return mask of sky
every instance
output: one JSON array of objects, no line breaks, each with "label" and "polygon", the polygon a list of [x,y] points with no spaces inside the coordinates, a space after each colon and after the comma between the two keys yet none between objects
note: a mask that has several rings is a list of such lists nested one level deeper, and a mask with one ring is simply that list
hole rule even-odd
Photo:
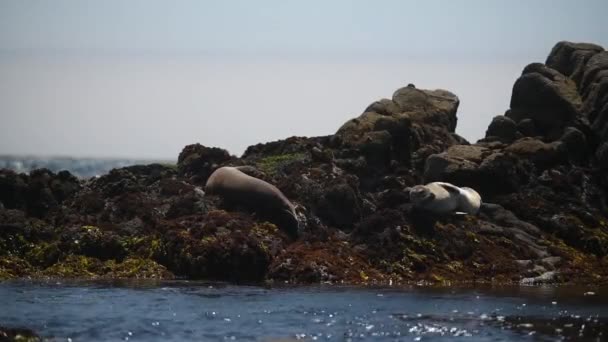
[{"label": "sky", "polygon": [[319,1],[261,0],[256,1],[64,0],[1,0],[0,5],[0,154],[25,154],[46,156],[119,157],[174,160],[185,145],[195,143],[223,148],[238,156],[250,145],[294,136],[314,136],[332,134],[347,120],[360,114],[372,101],[390,97],[395,90],[410,83],[425,89],[447,89],[460,97],[457,132],[472,142],[482,137],[493,116],[503,114],[508,107],[512,86],[525,64],[544,61],[555,42],[562,40],[593,42],[608,47],[608,27],[603,24],[608,8],[608,1],[492,1],[482,0],[444,1],[350,0]]}]

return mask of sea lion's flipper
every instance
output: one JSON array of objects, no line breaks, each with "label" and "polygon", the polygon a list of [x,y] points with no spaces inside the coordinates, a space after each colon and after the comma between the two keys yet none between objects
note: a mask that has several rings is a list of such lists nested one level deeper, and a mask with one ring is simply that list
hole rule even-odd
[{"label": "sea lion's flipper", "polygon": [[460,194],[460,189],[457,187],[451,184],[447,183],[439,183],[438,185],[440,186],[453,195],[457,195]]},{"label": "sea lion's flipper", "polygon": [[297,217],[298,216],[288,209],[284,209],[280,212],[282,212],[281,223],[283,226],[283,228],[291,238],[297,238],[299,234],[300,226],[300,222]]}]

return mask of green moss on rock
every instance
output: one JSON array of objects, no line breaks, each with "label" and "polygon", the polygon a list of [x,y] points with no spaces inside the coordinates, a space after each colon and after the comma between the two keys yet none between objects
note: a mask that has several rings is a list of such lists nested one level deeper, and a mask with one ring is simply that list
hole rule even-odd
[{"label": "green moss on rock", "polygon": [[269,156],[258,160],[257,164],[258,168],[266,174],[270,176],[274,176],[278,174],[279,170],[287,165],[297,161],[305,160],[307,154],[301,153],[288,153],[290,154],[275,155]]}]

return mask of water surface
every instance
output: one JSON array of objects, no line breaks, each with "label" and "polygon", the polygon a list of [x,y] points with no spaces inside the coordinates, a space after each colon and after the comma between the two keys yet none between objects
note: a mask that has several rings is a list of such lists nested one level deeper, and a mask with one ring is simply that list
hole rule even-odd
[{"label": "water surface", "polygon": [[139,341],[196,340],[278,341],[291,340],[346,341],[368,340],[373,341],[428,341],[462,339],[467,341],[510,340],[551,341],[560,340],[603,340],[608,334],[608,298],[606,289],[589,287],[524,287],[434,288],[414,286],[396,289],[329,287],[265,288],[180,281],[170,282],[128,282],[112,283],[10,282],[0,283],[0,326],[31,328],[43,336],[59,340],[84,341],[118,340]]}]

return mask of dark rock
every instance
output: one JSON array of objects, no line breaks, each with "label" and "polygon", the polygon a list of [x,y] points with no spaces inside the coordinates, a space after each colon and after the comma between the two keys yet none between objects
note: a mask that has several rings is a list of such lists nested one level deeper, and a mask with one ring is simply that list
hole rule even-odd
[{"label": "dark rock", "polygon": [[528,137],[533,137],[537,135],[536,125],[532,119],[523,119],[517,123],[517,129],[523,136]]},{"label": "dark rock", "polygon": [[361,203],[356,186],[354,178],[338,182],[328,187],[319,202],[318,211],[320,216],[326,219],[328,223],[342,229],[352,229],[352,226],[361,219],[362,212]]},{"label": "dark rock", "polygon": [[7,209],[25,209],[26,205],[26,200],[25,196],[27,188],[28,176],[22,174],[20,175],[10,170],[2,169],[0,172],[0,200]]},{"label": "dark rock", "polygon": [[511,119],[505,116],[497,116],[493,118],[493,119],[486,132],[486,137],[493,136],[498,137],[501,141],[510,142],[514,141],[517,136],[517,124]]},{"label": "dark rock", "polygon": [[546,143],[540,140],[532,138],[522,138],[507,147],[504,151],[516,155],[522,158],[526,158],[532,161],[536,165],[542,168],[546,168],[556,164],[562,161],[561,148],[562,142],[558,141],[550,143]]},{"label": "dark rock", "polygon": [[559,140],[563,143],[558,146],[562,148],[563,152],[570,160],[579,162],[583,161],[587,159],[589,153],[589,149],[586,137],[584,133],[577,129],[573,127],[567,127],[564,131],[564,133]]},{"label": "dark rock", "polygon": [[591,57],[586,64],[584,73],[580,88],[585,92],[593,83],[598,82],[597,78],[601,72],[608,69],[608,51],[603,51],[596,54]]},{"label": "dark rock", "polygon": [[444,152],[439,154],[431,155],[426,161],[424,173],[424,178],[425,182],[439,181],[445,179],[463,179],[477,172],[479,164],[489,152],[486,148],[480,146],[470,145],[454,145]]},{"label": "dark rock", "polygon": [[565,75],[570,77],[578,83],[581,80],[583,72],[588,61],[592,56],[604,50],[602,47],[594,44],[584,43],[577,43],[562,41],[556,44],[551,51],[545,63],[549,67],[554,69]]},{"label": "dark rock", "polygon": [[593,123],[592,128],[597,135],[601,141],[608,141],[608,100],[607,100],[601,110],[598,111],[598,114]]},{"label": "dark rock", "polygon": [[378,165],[387,165],[391,158],[408,163],[411,154],[410,139],[410,130],[411,124],[408,115],[400,115],[389,117],[373,112],[365,112],[360,116],[345,123],[336,133],[344,146],[350,147],[354,147],[361,150],[366,158],[371,164]]},{"label": "dark rock", "polygon": [[213,171],[231,159],[231,157],[227,151],[216,147],[208,147],[198,144],[185,146],[178,158],[178,171],[180,176],[188,178],[195,184],[204,185],[207,179]]},{"label": "dark rock", "polygon": [[412,121],[441,127],[450,132],[454,132],[456,127],[457,119],[456,114],[459,104],[459,100],[457,96],[450,92],[443,90],[423,90],[412,87],[404,87],[396,91],[393,95],[393,100],[399,107],[402,112],[409,113]]},{"label": "dark rock", "polygon": [[430,156],[425,163],[424,182],[441,181],[451,182],[459,186],[467,186],[475,189],[485,196],[490,196],[500,193],[515,191],[526,177],[518,160],[507,154],[494,152],[484,147],[473,145],[456,145],[449,148],[446,152]]},{"label": "dark rock", "polygon": [[597,157],[599,167],[603,169],[604,170],[608,170],[608,141],[606,142],[605,142],[597,149],[596,154],[596,159]]},{"label": "dark rock", "polygon": [[574,82],[554,70],[540,64],[536,63],[527,66],[519,79],[515,82],[511,99],[511,108],[505,115],[517,122],[527,118],[533,119],[541,134],[545,135],[552,139],[558,139],[564,126],[575,121],[580,114],[580,108],[582,103]]}]

